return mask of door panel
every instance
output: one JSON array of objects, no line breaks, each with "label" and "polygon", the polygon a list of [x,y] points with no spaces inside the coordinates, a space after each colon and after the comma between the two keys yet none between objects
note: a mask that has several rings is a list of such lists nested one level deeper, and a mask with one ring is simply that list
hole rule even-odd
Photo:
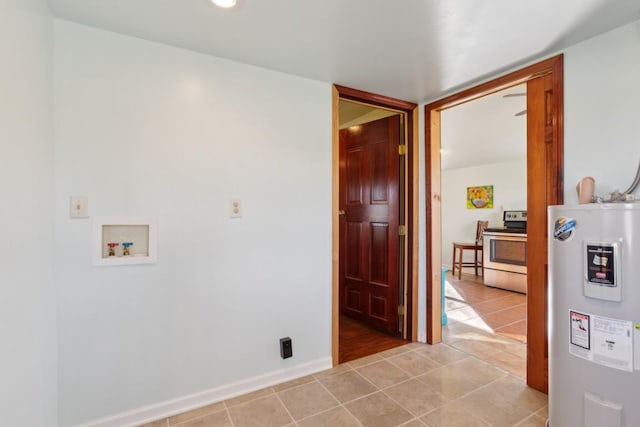
[{"label": "door panel", "polygon": [[361,223],[348,222],[346,225],[345,239],[346,243],[346,250],[344,255],[345,259],[345,266],[346,276],[353,281],[362,280],[360,267],[361,267],[361,250],[362,233],[361,231],[362,227]]},{"label": "door panel", "polygon": [[388,315],[387,311],[387,299],[383,297],[379,297],[371,294],[370,305],[370,312],[371,316],[376,318],[379,320],[386,320],[386,316]]},{"label": "door panel", "polygon": [[385,141],[383,141],[372,145],[371,162],[370,166],[371,170],[371,204],[384,204],[388,203],[388,163],[389,161],[387,153],[388,150]]},{"label": "door panel", "polygon": [[388,251],[389,245],[389,229],[388,224],[382,223],[371,223],[371,243],[370,282],[373,284],[388,286],[388,269],[387,267],[389,255]]},{"label": "door panel", "polygon": [[361,205],[363,202],[363,184],[361,178],[361,176],[364,171],[363,151],[360,147],[356,147],[347,150],[346,169],[346,175],[347,197],[346,201],[348,205]]},{"label": "door panel", "polygon": [[340,221],[340,312],[375,328],[394,335],[398,334],[398,280],[399,247],[398,242],[399,208],[399,162],[398,145],[400,141],[400,116],[393,116],[352,128],[340,131],[340,209],[345,212]]}]

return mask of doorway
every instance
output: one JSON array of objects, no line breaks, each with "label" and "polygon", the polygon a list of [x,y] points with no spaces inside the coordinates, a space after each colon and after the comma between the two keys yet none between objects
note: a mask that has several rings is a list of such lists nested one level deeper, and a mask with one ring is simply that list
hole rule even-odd
[{"label": "doorway", "polygon": [[440,286],[442,261],[441,232],[441,142],[440,113],[444,110],[501,90],[526,83],[527,101],[527,253],[527,385],[544,392],[548,391],[547,280],[547,206],[561,204],[563,200],[563,56],[559,55],[427,105],[425,109],[426,180],[427,260],[427,342],[433,344],[441,341],[441,290]]},{"label": "doorway", "polygon": [[[340,334],[341,314],[350,314],[358,320],[371,320],[374,327],[405,340],[415,340],[417,324],[417,283],[417,215],[413,214],[417,203],[417,127],[417,105],[407,102],[335,85],[333,94],[333,179],[332,246],[333,250],[332,295],[332,356],[334,365],[340,364]],[[388,163],[397,165],[395,180],[402,174],[403,179],[395,184],[398,193],[397,208],[397,219],[384,226],[384,221],[364,222],[362,226],[357,226],[354,215],[345,208],[345,168],[344,145],[342,160],[340,138],[341,109],[362,107],[369,119],[362,122],[370,122],[374,132],[380,132],[380,126],[384,127],[383,134],[396,129],[398,137],[392,151],[378,149],[382,145],[374,144],[375,149],[356,145],[351,152],[353,161],[358,160],[358,155],[370,150],[374,157],[380,159],[388,158]],[[400,291],[389,299],[381,293],[370,291],[360,284],[356,274],[344,274],[346,242],[352,246],[355,241],[365,242],[357,257],[365,260],[359,265],[368,270],[363,276],[388,276],[398,282]],[[378,243],[383,242],[387,231],[396,243],[391,248],[384,264],[392,268],[383,267],[381,259],[373,263],[368,262],[371,252],[366,236],[345,240],[345,223],[350,214],[353,236],[357,236],[357,229],[374,231],[369,233]],[[373,172],[367,162],[357,169],[367,180]],[[373,200],[374,210],[380,209],[383,204],[375,201],[383,193],[379,193],[373,198],[362,198]],[[343,119],[343,125],[357,125],[362,133],[362,124]],[[377,278],[373,286],[381,290],[383,281]],[[354,212],[364,210],[354,204]],[[349,133],[346,129],[342,133],[343,139]],[[384,311],[390,316],[380,316]]]},{"label": "doorway", "polygon": [[[472,354],[522,378],[526,377],[526,216],[514,224],[513,216],[526,210],[526,84],[521,84],[445,110],[441,110],[441,129],[442,255],[445,308],[443,331],[443,342],[457,349]],[[486,244],[481,239],[479,243],[485,250],[476,255],[474,250],[464,250],[465,269],[452,271],[452,252],[447,250],[455,245],[473,245],[479,221],[488,224],[484,233]],[[488,259],[477,270],[475,256],[482,262],[483,255]],[[505,229],[504,216],[507,215],[509,228]]]}]

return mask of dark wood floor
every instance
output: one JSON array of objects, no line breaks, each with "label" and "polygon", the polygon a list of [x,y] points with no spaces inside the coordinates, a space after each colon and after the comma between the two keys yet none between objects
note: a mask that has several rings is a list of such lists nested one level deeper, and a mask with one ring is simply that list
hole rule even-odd
[{"label": "dark wood floor", "polygon": [[343,363],[406,344],[408,341],[390,336],[370,328],[356,321],[345,316],[340,316],[339,327],[339,363]]}]

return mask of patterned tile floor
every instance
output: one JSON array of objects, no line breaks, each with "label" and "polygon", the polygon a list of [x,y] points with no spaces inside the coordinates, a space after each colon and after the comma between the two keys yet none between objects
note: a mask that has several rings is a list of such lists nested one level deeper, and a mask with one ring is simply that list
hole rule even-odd
[{"label": "patterned tile floor", "polygon": [[459,281],[448,274],[446,296],[449,321],[443,328],[443,343],[436,345],[413,343],[345,363],[326,371],[147,424],[143,427],[243,427],[247,426],[358,427],[429,426],[433,427],[492,426],[544,427],[548,415],[547,396],[527,387],[524,381],[526,350],[524,331],[526,327],[526,296],[483,286],[474,276],[468,276]]}]

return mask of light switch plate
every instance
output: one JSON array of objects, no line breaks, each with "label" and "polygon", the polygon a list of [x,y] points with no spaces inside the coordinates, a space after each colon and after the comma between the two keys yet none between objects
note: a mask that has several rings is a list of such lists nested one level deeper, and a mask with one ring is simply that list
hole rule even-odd
[{"label": "light switch plate", "polygon": [[241,218],[242,216],[242,203],[240,199],[231,199],[229,209],[230,209],[229,213],[229,217],[232,218]]},{"label": "light switch plate", "polygon": [[88,196],[71,196],[70,201],[70,218],[88,218]]}]

